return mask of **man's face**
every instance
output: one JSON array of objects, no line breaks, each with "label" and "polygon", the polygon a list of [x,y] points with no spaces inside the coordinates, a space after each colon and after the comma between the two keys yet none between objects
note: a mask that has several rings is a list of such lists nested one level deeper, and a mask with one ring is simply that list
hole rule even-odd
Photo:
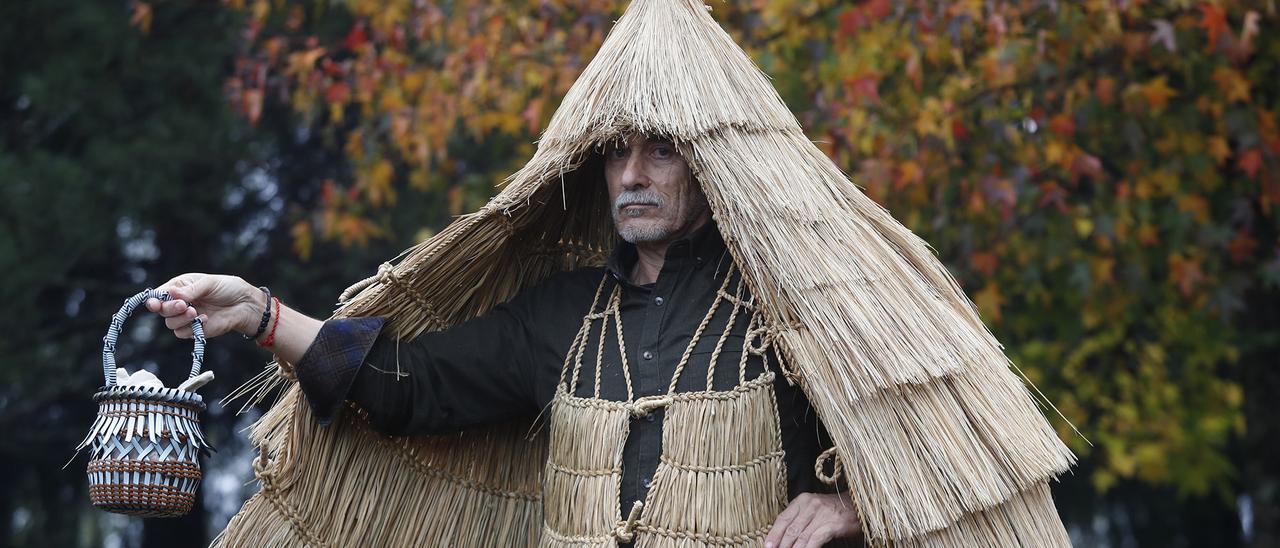
[{"label": "man's face", "polygon": [[615,226],[622,239],[632,243],[664,243],[686,236],[709,218],[708,204],[700,189],[692,180],[689,166],[670,141],[636,134],[626,141],[612,144],[605,151],[605,173]]}]

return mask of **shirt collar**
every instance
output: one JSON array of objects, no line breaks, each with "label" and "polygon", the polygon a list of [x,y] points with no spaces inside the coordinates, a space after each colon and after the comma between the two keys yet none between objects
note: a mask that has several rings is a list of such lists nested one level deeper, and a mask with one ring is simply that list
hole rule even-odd
[{"label": "shirt collar", "polygon": [[[721,255],[727,250],[718,228],[713,221],[708,221],[705,225],[697,230],[688,237],[672,242],[668,248],[664,260],[664,270],[678,262],[693,259],[695,268],[719,260]],[[617,280],[630,283],[630,273],[638,258],[638,253],[634,244],[618,239],[606,265],[607,271]]]}]

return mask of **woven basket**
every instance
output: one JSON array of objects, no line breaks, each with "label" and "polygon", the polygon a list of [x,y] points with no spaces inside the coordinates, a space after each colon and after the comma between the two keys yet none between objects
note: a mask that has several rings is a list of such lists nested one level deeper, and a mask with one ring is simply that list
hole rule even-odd
[{"label": "woven basket", "polygon": [[[206,407],[202,399],[196,392],[172,388],[117,385],[114,350],[121,326],[135,308],[149,298],[169,300],[167,292],[147,289],[128,299],[114,316],[104,340],[103,365],[106,384],[93,397],[99,405],[97,417],[88,434],[76,449],[90,448],[90,460],[87,468],[91,503],[96,507],[110,512],[151,517],[175,517],[188,513],[192,507],[202,475],[198,457],[210,450],[200,430],[199,415]],[[196,319],[192,324],[195,344],[192,354],[191,378],[200,374],[205,341],[201,323]]]}]

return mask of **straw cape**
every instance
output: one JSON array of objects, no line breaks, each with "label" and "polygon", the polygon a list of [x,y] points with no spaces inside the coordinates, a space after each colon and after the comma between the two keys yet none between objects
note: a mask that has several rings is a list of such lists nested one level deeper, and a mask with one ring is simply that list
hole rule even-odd
[{"label": "straw cape", "polygon": [[[809,140],[768,80],[697,0],[634,0],[551,119],[534,156],[485,207],[462,218],[343,293],[337,317],[387,315],[395,336],[409,338],[471,319],[553,273],[601,263],[616,239],[595,151],[603,144],[635,132],[668,136],[684,155],[708,199],[715,220],[791,377],[803,388],[829,432],[871,545],[893,546],[1068,546],[1068,539],[1049,494],[1048,482],[1075,462],[969,300],[926,244],[866,196]],[[449,545],[506,546],[539,544],[542,521],[541,485],[547,453],[547,434],[530,435],[530,422],[506,424],[450,436],[388,438],[372,433],[355,410],[326,428],[317,426],[295,382],[255,426],[251,436],[262,452],[253,464],[262,489],[248,501],[216,541],[221,545]]]}]

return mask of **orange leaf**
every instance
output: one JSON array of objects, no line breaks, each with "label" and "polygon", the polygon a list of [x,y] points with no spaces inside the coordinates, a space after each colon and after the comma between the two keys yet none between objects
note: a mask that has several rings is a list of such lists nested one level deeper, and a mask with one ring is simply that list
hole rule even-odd
[{"label": "orange leaf", "polygon": [[242,96],[242,100],[241,111],[244,112],[251,125],[255,125],[260,118],[263,110],[263,91],[259,88],[245,90]]},{"label": "orange leaf", "polygon": [[1199,263],[1194,259],[1182,257],[1179,253],[1169,257],[1170,280],[1176,284],[1181,294],[1185,297],[1190,296],[1195,287],[1205,277]]},{"label": "orange leaf", "polygon": [[998,259],[995,254],[985,251],[971,253],[970,258],[970,266],[982,274],[986,277],[992,276],[998,265]]},{"label": "orange leaf", "polygon": [[1169,87],[1167,83],[1167,76],[1162,75],[1142,85],[1140,89],[1141,94],[1151,108],[1157,111],[1164,109],[1167,105],[1170,98],[1177,95],[1176,91]]},{"label": "orange leaf", "polygon": [[1072,117],[1066,113],[1059,113],[1050,119],[1050,128],[1054,133],[1066,138],[1072,137],[1075,131],[1075,123]]},{"label": "orange leaf", "polygon": [[293,249],[304,261],[309,259],[312,248],[312,229],[310,223],[304,219],[294,224],[290,231],[293,241]]},{"label": "orange leaf", "polygon": [[1250,99],[1250,88],[1248,80],[1243,77],[1237,70],[1224,66],[1220,66],[1213,71],[1212,78],[1217,85],[1220,91],[1224,93],[1229,101],[1234,102],[1238,101],[1247,103]]},{"label": "orange leaf", "polygon": [[1114,100],[1116,86],[1116,82],[1113,78],[1107,77],[1103,77],[1098,79],[1095,85],[1095,93],[1099,100],[1104,105],[1110,105]]},{"label": "orange leaf", "polygon": [[908,186],[913,183],[920,183],[923,179],[923,172],[919,164],[911,160],[908,160],[899,165],[899,170],[894,187],[895,190],[900,190]]},{"label": "orange leaf", "polygon": [[1221,166],[1231,155],[1231,151],[1226,139],[1221,136],[1214,135],[1208,139],[1208,149],[1210,154],[1214,159],[1217,165]]},{"label": "orange leaf", "polygon": [[1230,30],[1227,24],[1225,10],[1221,7],[1211,3],[1204,3],[1199,6],[1202,16],[1197,25],[1206,31],[1208,38],[1206,45],[1206,51],[1211,51],[1215,48],[1220,37],[1224,33],[1230,34]]},{"label": "orange leaf", "polygon": [[999,323],[1001,320],[1001,307],[1003,303],[1003,299],[994,283],[988,283],[982,290],[975,294],[973,299],[979,310],[981,316],[994,323]]},{"label": "orange leaf", "polygon": [[1246,231],[1240,230],[1226,247],[1234,262],[1241,263],[1247,260],[1255,250],[1257,243]]},{"label": "orange leaf", "polygon": [[148,34],[151,27],[153,16],[153,10],[151,4],[136,1],[132,3],[132,13],[130,19],[130,24],[138,29],[144,34]]},{"label": "orange leaf", "polygon": [[1194,220],[1199,223],[1203,223],[1209,219],[1209,204],[1204,197],[1189,194],[1179,197],[1178,202],[1178,211],[1191,213]]}]

